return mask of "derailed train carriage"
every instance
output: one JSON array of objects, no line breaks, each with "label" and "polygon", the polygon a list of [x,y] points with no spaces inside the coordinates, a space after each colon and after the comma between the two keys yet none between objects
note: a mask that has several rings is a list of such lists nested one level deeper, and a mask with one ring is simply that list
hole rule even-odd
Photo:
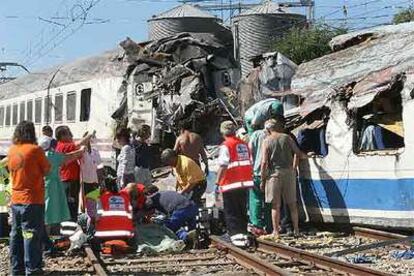
[{"label": "derailed train carriage", "polygon": [[[412,130],[414,123],[414,28],[414,22],[370,29],[338,36],[331,41],[333,53],[303,64],[299,66],[292,80],[292,92],[301,98],[300,112],[301,118],[308,119],[308,123],[301,127],[319,136],[313,138],[315,149],[307,149],[322,154],[301,163],[300,172],[300,183],[305,209],[312,221],[359,224],[379,227],[409,229],[414,228],[414,135]],[[326,149],[324,153],[320,153],[321,142]]]},{"label": "derailed train carriage", "polygon": [[[179,120],[189,118],[195,122],[209,116],[210,120],[233,106],[229,105],[224,94],[227,90],[233,91],[238,80],[239,71],[231,54],[231,46],[223,44],[212,35],[200,33],[194,34],[182,33],[177,35],[159,40],[140,43],[136,43],[129,39],[120,43],[120,47],[102,54],[78,60],[39,72],[30,73],[0,85],[0,156],[5,156],[11,144],[10,138],[16,125],[23,120],[34,121],[37,135],[41,135],[41,126],[50,125],[53,129],[60,125],[68,125],[71,129],[75,139],[80,139],[86,131],[97,130],[97,146],[108,166],[113,166],[113,149],[112,145],[115,129],[121,125],[129,126],[134,129],[141,124],[153,125],[153,142],[162,143],[163,133],[174,133],[177,129]],[[202,131],[209,131],[213,124],[204,124]]]}]

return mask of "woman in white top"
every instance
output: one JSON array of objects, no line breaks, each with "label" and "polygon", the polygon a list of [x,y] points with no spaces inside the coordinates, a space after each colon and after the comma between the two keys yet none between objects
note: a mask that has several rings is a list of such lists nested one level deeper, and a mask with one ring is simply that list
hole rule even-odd
[{"label": "woman in white top", "polygon": [[[93,221],[96,216],[96,199],[94,196],[99,189],[99,184],[102,180],[103,170],[104,166],[100,156],[99,151],[91,146],[92,139],[96,139],[94,135],[86,146],[86,150],[80,160],[80,178],[83,188],[84,201],[88,215]],[[87,133],[84,134],[87,135]]]},{"label": "woman in white top", "polygon": [[130,133],[129,129],[125,128],[120,128],[117,132],[115,137],[117,141],[121,148],[120,153],[117,158],[118,163],[117,174],[117,182],[119,188],[124,188],[127,184],[131,183],[135,183],[134,168],[135,170],[135,151],[130,144]]}]

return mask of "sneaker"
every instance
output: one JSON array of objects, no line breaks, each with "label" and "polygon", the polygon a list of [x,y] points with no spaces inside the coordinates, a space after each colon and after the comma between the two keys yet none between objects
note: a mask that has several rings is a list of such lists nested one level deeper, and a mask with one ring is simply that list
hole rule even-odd
[{"label": "sneaker", "polygon": [[243,248],[249,247],[250,243],[249,238],[244,234],[237,234],[230,237],[231,238],[231,242],[234,246],[238,247]]}]

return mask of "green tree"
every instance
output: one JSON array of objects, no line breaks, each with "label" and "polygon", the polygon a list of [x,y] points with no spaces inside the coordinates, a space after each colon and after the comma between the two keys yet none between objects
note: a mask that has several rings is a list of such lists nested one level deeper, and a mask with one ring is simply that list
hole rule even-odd
[{"label": "green tree", "polygon": [[332,38],[338,35],[346,33],[346,29],[342,28],[333,28],[326,25],[317,24],[307,28],[294,27],[285,34],[282,38],[275,41],[273,45],[273,50],[283,54],[297,64],[300,64],[325,55],[331,52],[331,48],[329,47],[329,43]]},{"label": "green tree", "polygon": [[398,24],[407,22],[414,21],[414,7],[409,7],[409,8],[402,10],[395,14],[393,18],[393,22],[394,24]]}]

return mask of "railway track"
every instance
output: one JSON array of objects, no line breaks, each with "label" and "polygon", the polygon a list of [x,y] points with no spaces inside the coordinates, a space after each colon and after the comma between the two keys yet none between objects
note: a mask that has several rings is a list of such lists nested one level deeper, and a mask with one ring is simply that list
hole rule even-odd
[{"label": "railway track", "polygon": [[[121,258],[104,256],[98,259],[90,248],[85,249],[86,254],[95,271],[96,275],[102,276],[111,275],[123,275],[127,274],[142,275],[160,274],[167,275],[172,275],[193,273],[200,275],[204,274],[215,275],[235,275],[239,276],[246,275],[393,275],[389,272],[365,265],[353,264],[341,259],[325,256],[316,250],[310,251],[279,243],[259,240],[255,250],[248,251],[237,248],[215,236],[211,236],[213,248],[206,250],[198,250],[177,254],[154,257],[145,257],[133,255],[125,256]],[[354,227],[352,233],[356,237],[371,241],[387,241],[406,238],[406,236],[387,232],[364,228]],[[404,243],[395,245],[404,247]]]}]

